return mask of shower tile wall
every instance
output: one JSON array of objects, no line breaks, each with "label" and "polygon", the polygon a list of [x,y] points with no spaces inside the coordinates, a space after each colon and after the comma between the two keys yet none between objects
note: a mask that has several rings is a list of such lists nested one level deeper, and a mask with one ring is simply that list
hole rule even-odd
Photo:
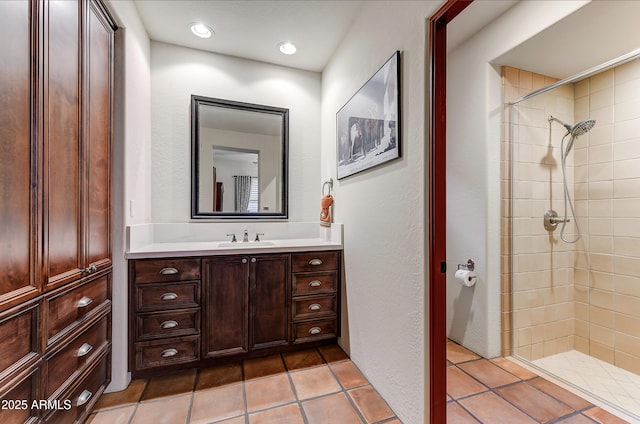
[{"label": "shower tile wall", "polygon": [[[513,115],[513,128],[509,128],[509,110],[505,109],[505,122],[503,144],[503,209],[505,213],[503,229],[503,247],[511,250],[513,256],[503,255],[503,342],[511,340],[513,344],[502,344],[506,354],[514,353],[531,360],[573,349],[575,321],[574,316],[574,286],[573,281],[574,245],[559,242],[559,230],[550,236],[543,226],[543,214],[550,208],[562,213],[563,188],[560,161],[560,140],[565,131],[561,125],[552,125],[551,142],[547,117],[553,115],[566,122],[572,122],[574,114],[574,95],[572,86],[564,86],[519,104]],[[558,80],[521,70],[505,67],[503,71],[505,103]],[[507,322],[509,305],[513,308],[512,320]],[[509,144],[510,129],[514,135],[515,143]],[[510,167],[509,158],[513,152],[514,167]],[[510,227],[508,216],[513,211],[513,219]],[[509,346],[513,346],[514,352],[507,352]],[[512,188],[513,198],[508,197]]]},{"label": "shower tile wall", "polygon": [[[514,168],[510,175],[509,114],[506,109],[503,143],[503,349],[505,354],[514,353],[531,360],[572,349],[577,350],[636,373],[640,373],[640,60],[635,60],[574,84],[562,87],[521,103],[514,114]],[[553,125],[551,156],[545,154],[549,137],[548,114],[571,124],[590,117],[596,120],[596,126],[577,140],[567,162],[570,186],[583,236],[575,246],[559,241],[559,228],[550,236],[542,227],[542,215],[549,207],[563,213],[559,144],[565,132],[561,125]],[[506,102],[551,83],[553,79],[505,66],[503,70],[503,90]],[[513,184],[513,226],[509,228],[510,184]],[[513,270],[509,254],[513,247]],[[510,229],[514,237],[510,242]]]}]

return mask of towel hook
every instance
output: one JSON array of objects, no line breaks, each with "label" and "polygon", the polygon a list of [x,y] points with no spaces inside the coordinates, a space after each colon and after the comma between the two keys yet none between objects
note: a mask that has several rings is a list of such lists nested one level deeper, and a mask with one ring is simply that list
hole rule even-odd
[{"label": "towel hook", "polygon": [[[322,188],[322,196],[331,195],[333,187],[333,180],[331,177],[329,180],[324,182]],[[325,194],[325,188],[328,187],[328,192],[329,193]]]}]

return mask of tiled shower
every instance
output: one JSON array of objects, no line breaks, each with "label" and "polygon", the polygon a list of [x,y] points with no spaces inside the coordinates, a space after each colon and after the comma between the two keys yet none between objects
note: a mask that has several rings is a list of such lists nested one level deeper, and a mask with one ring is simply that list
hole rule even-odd
[{"label": "tiled shower", "polygon": [[[505,106],[502,147],[502,296],[503,354],[514,356],[546,369],[571,384],[585,386],[584,381],[570,381],[587,370],[603,369],[605,389],[582,386],[598,398],[621,407],[629,413],[640,417],[640,365],[640,59],[636,58],[547,91],[543,89],[559,81],[543,75],[508,67],[502,69]],[[582,235],[576,243],[567,243],[560,238],[561,223],[553,233],[544,229],[543,216],[547,210],[555,210],[560,217],[564,217],[563,182],[560,146],[567,129],[556,122],[549,122],[549,115],[571,125],[587,118],[595,119],[596,124],[589,132],[576,138],[572,151],[567,156],[568,191],[575,205],[575,213]],[[569,221],[565,230],[565,239],[572,240],[577,237],[576,223],[569,210]],[[582,367],[579,371],[568,369],[577,362]],[[539,90],[540,94],[528,95]]]}]

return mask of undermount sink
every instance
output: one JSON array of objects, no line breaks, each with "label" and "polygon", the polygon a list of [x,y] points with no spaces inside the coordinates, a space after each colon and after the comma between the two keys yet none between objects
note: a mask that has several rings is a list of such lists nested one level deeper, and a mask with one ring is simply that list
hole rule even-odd
[{"label": "undermount sink", "polygon": [[251,242],[222,242],[217,245],[220,247],[227,247],[242,248],[244,247],[249,248],[254,247],[273,246],[276,244],[271,241],[253,241]]}]

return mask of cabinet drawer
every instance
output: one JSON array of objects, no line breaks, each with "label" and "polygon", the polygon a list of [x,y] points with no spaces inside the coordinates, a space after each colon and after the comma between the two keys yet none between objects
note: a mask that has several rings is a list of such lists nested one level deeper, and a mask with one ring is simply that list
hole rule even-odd
[{"label": "cabinet drawer", "polygon": [[294,324],[294,343],[303,343],[323,339],[336,337],[337,320],[335,318],[330,320],[317,321]]},{"label": "cabinet drawer", "polygon": [[321,251],[317,252],[296,253],[292,254],[292,272],[309,272],[313,271],[336,270],[338,269],[338,256],[339,252],[333,251]]},{"label": "cabinet drawer", "polygon": [[0,423],[7,424],[22,424],[30,420],[35,421],[39,413],[38,409],[31,409],[33,401],[38,401],[41,397],[37,394],[37,389],[39,385],[39,368],[36,368],[23,377],[19,377],[18,382],[13,385],[0,399],[2,406],[0,409]]},{"label": "cabinet drawer", "polygon": [[199,336],[190,336],[188,337],[183,337],[170,340],[165,340],[150,342],[144,342],[136,343],[135,365],[136,370],[140,370],[169,365],[192,362],[199,359]]},{"label": "cabinet drawer", "polygon": [[323,272],[321,273],[293,274],[293,294],[296,295],[318,293],[332,293],[336,291],[337,281],[337,272]]},{"label": "cabinet drawer", "polygon": [[26,307],[14,308],[0,315],[0,379],[15,372],[15,367],[23,365],[26,362],[37,357],[39,350],[38,335],[39,305],[36,303],[32,303]]},{"label": "cabinet drawer", "polygon": [[200,279],[200,259],[160,259],[158,260],[138,260],[134,261],[132,269],[133,274],[132,279],[135,284],[157,282],[179,281],[196,280]]},{"label": "cabinet drawer", "polygon": [[108,314],[79,335],[66,346],[47,360],[47,382],[45,388],[45,397],[50,397],[67,381],[73,376],[77,376],[82,372],[89,361],[108,344],[108,327],[110,319],[110,314]]},{"label": "cabinet drawer", "polygon": [[106,275],[73,288],[55,292],[44,299],[47,306],[48,315],[46,320],[47,324],[46,330],[47,344],[51,344],[56,337],[62,330],[69,329],[85,319],[92,311],[102,306],[109,301],[110,289],[110,281],[111,275]]},{"label": "cabinet drawer", "polygon": [[156,283],[140,285],[136,286],[137,311],[165,310],[171,308],[177,308],[198,307],[200,300],[200,281],[187,281],[179,283]]},{"label": "cabinet drawer", "polygon": [[109,380],[109,371],[110,355],[105,355],[93,369],[72,389],[70,393],[63,394],[58,400],[60,407],[45,419],[45,423],[68,424],[82,421],[87,416],[97,399],[104,390]]},{"label": "cabinet drawer", "polygon": [[187,311],[173,311],[156,313],[142,314],[137,315],[137,336],[138,340],[150,339],[161,337],[173,337],[183,335],[195,335],[199,334],[199,328],[200,310],[189,310]]},{"label": "cabinet drawer", "polygon": [[336,314],[336,295],[331,296],[317,297],[308,298],[310,297],[294,299],[293,304],[293,319],[294,321],[306,319],[312,319],[326,317],[327,315],[331,316]]}]

